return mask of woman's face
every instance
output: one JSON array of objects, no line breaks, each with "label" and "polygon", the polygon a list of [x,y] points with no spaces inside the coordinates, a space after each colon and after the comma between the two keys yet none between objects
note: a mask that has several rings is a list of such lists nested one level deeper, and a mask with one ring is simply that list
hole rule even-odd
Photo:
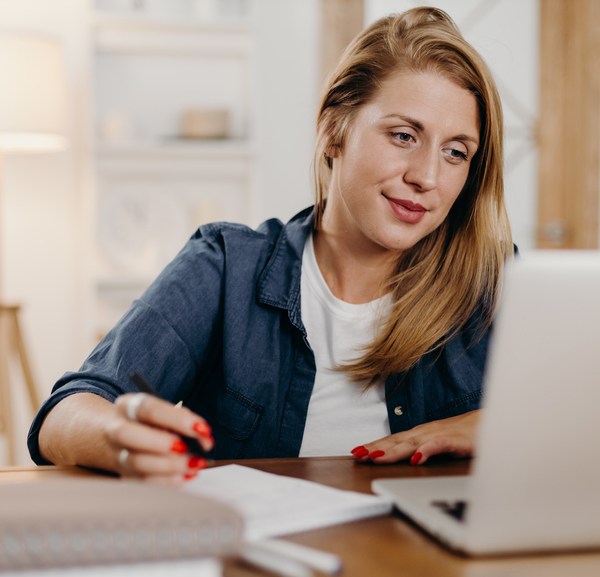
[{"label": "woman's face", "polygon": [[387,79],[373,98],[358,111],[348,133],[347,141],[342,149],[327,151],[333,157],[332,176],[324,218],[325,230],[345,234],[348,241],[357,247],[396,252],[408,249],[433,231],[444,221],[467,179],[470,163],[477,150],[479,142],[479,124],[477,103],[473,94],[434,72],[399,72]]}]

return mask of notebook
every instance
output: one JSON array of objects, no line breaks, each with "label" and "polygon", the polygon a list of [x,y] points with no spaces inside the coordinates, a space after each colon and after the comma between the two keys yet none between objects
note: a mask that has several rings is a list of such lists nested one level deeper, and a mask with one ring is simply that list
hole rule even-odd
[{"label": "notebook", "polygon": [[390,513],[393,507],[387,500],[374,495],[339,489],[306,480],[266,472],[240,465],[232,464],[206,469],[199,476],[185,485],[182,490],[207,498],[224,501],[238,510],[244,519],[245,538],[250,541],[294,533]]},{"label": "notebook", "polygon": [[375,479],[372,484],[373,491],[392,500],[399,510],[449,547],[470,555],[484,555],[600,547],[600,325],[600,251],[542,251],[527,253],[509,265],[486,368],[482,417],[472,474],[465,477]]},{"label": "notebook", "polygon": [[155,575],[160,566],[170,569],[163,574],[177,575],[189,574],[191,566],[198,577],[215,577],[220,574],[220,557],[236,554],[240,550],[243,533],[243,520],[235,510],[223,503],[187,494],[177,488],[135,481],[100,478],[63,478],[50,480],[0,484],[0,571],[17,570],[22,576],[41,568],[47,571],[57,568],[56,574],[67,573],[66,568],[89,567],[89,573],[110,574],[123,574],[125,564],[132,564],[126,573]]}]

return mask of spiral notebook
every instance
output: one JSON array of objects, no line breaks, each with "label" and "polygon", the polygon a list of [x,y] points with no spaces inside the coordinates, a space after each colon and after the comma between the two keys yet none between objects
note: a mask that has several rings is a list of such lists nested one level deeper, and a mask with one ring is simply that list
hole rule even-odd
[{"label": "spiral notebook", "polygon": [[[189,494],[175,488],[134,481],[99,478],[66,478],[55,480],[0,484],[0,570],[34,570],[40,568],[119,566],[126,564],[194,560],[208,560],[197,567],[207,569],[204,573],[197,571],[195,575],[214,575],[220,558],[236,554],[240,550],[243,531],[243,520],[235,510],[223,503]],[[176,562],[167,574],[177,575]]]}]

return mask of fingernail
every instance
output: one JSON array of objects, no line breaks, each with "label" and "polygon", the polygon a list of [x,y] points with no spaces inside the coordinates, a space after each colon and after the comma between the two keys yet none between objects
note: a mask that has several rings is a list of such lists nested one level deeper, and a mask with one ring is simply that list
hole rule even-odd
[{"label": "fingernail", "polygon": [[381,450],[376,450],[370,453],[369,454],[369,458],[374,459],[382,456],[385,455],[385,452]]},{"label": "fingernail", "polygon": [[183,477],[185,480],[189,480],[193,479],[198,475],[198,471],[196,470],[184,474]]},{"label": "fingernail", "polygon": [[410,464],[413,465],[417,465],[420,461],[423,455],[422,454],[422,453],[417,451],[417,452],[414,453],[410,459]]},{"label": "fingernail", "polygon": [[181,439],[177,439],[172,443],[171,447],[171,451],[176,453],[183,454],[187,452],[187,447],[186,445]]},{"label": "fingernail", "polygon": [[369,451],[363,446],[359,446],[352,449],[351,454],[356,458],[360,458],[364,457],[369,454]]},{"label": "fingernail", "polygon": [[204,421],[198,421],[193,424],[192,428],[198,435],[209,438],[212,438],[212,434],[211,427]]},{"label": "fingernail", "polygon": [[206,467],[206,460],[200,457],[194,456],[193,456],[189,459],[188,464],[188,468],[191,469],[202,469]]}]

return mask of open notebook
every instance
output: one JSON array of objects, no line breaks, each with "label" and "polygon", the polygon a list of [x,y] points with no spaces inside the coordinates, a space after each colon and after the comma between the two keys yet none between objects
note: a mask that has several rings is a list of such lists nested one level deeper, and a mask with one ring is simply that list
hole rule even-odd
[{"label": "open notebook", "polygon": [[598,446],[600,429],[600,251],[537,251],[525,255],[510,266],[494,332],[485,380],[484,409],[477,445],[477,455],[472,476],[411,479],[379,479],[372,483],[373,492],[389,497],[402,512],[450,547],[473,555],[582,548],[600,548],[600,462]]},{"label": "open notebook", "polygon": [[246,529],[244,538],[251,540],[274,537],[385,514],[392,510],[392,505],[385,499],[374,495],[338,489],[310,481],[265,472],[241,465],[232,464],[204,470],[198,477],[184,485],[183,490],[204,497],[223,501],[236,508],[243,517]]}]

